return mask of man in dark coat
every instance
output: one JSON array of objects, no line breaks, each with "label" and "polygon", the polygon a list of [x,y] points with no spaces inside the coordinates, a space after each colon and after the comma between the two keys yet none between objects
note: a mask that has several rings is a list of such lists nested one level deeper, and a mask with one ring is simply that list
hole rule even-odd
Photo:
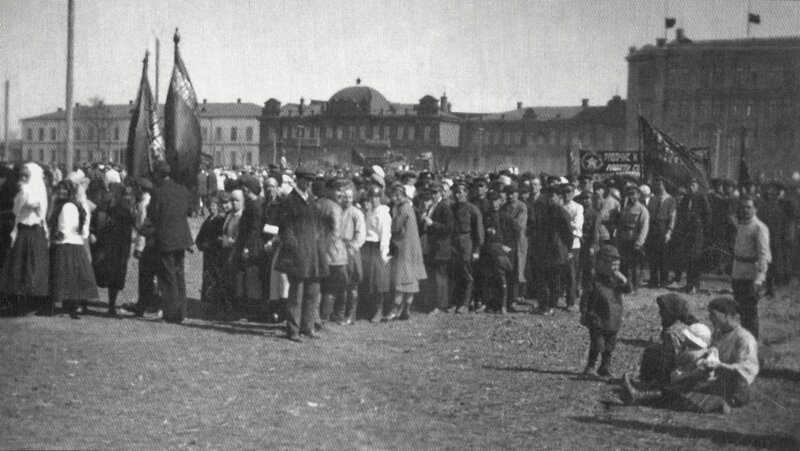
[{"label": "man in dark coat", "polygon": [[[505,204],[499,192],[491,191],[487,195],[490,207],[484,218],[485,236],[493,236],[493,243],[499,243],[503,252],[508,258],[511,265],[511,271],[498,267],[491,267],[491,258],[481,262],[482,284],[485,292],[483,296],[487,301],[488,305],[487,310],[504,314],[512,304],[514,298],[509,298],[508,293],[509,279],[517,277],[516,267],[513,263],[516,256],[516,250],[519,243],[519,236],[521,228],[517,219],[512,216],[511,208],[503,208]],[[499,282],[501,295],[493,296],[490,292],[495,289],[494,284]],[[499,271],[505,271],[504,277],[491,277]],[[493,263],[500,263],[503,259],[499,259]],[[484,263],[487,263],[488,267],[484,267]],[[481,255],[487,256],[487,252]]]},{"label": "man in dark coat", "polygon": [[180,322],[184,319],[186,311],[186,298],[184,264],[185,251],[194,245],[187,218],[191,208],[191,197],[188,190],[170,178],[170,166],[160,159],[154,166],[154,173],[158,181],[147,210],[147,219],[153,227],[156,250],[158,257],[157,279],[162,293],[164,320],[171,322]]},{"label": "man in dark coat", "polygon": [[432,313],[438,310],[445,310],[448,306],[449,300],[448,269],[452,254],[451,236],[453,232],[454,220],[452,208],[449,200],[444,197],[442,184],[433,184],[429,189],[432,199],[432,203],[429,209],[420,215],[420,220],[427,242],[429,251],[426,258],[426,271],[430,276],[433,287],[428,293],[435,298],[427,301],[430,308]]},{"label": "man in dark coat", "polygon": [[[261,187],[259,180],[252,176],[247,175],[240,178],[240,183],[245,199],[244,209],[239,224],[239,230],[235,250],[235,263],[240,266],[243,274],[240,299],[242,298],[246,311],[253,303],[257,303],[268,296],[269,266],[264,250],[264,240],[263,231],[265,220],[263,213],[264,199],[260,197]],[[240,312],[247,316],[247,312]]]},{"label": "man in dark coat", "polygon": [[319,242],[322,237],[323,229],[319,212],[316,206],[310,190],[314,177],[307,169],[299,168],[295,172],[297,185],[282,203],[279,222],[279,235],[281,246],[275,269],[287,274],[290,286],[287,304],[287,321],[286,330],[288,340],[301,342],[300,334],[313,338],[318,338],[314,330],[315,312],[318,308],[318,299],[320,288],[320,280],[328,275],[329,269]]},{"label": "man in dark coat", "polygon": [[547,187],[541,191],[547,203],[537,209],[537,214],[530,218],[533,223],[529,222],[530,247],[529,260],[538,290],[537,296],[540,312],[544,315],[551,315],[557,304],[559,293],[559,277],[561,269],[567,262],[568,254],[573,238],[573,233],[568,212],[561,204],[560,197],[560,191],[555,187]]},{"label": "man in dark coat", "polygon": [[684,288],[687,293],[695,293],[699,288],[702,265],[705,254],[707,236],[711,222],[711,208],[707,196],[699,190],[699,184],[696,180],[692,180],[689,185],[688,193],[682,200],[678,206],[677,214],[679,223],[682,229],[676,238],[680,241],[683,248],[682,255],[685,260],[687,277],[687,282]]}]

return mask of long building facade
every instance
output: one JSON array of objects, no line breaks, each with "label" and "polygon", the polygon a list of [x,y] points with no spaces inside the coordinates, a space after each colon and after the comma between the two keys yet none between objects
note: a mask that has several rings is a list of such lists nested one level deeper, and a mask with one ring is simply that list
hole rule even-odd
[{"label": "long building facade", "polygon": [[800,37],[691,41],[682,30],[678,30],[675,40],[668,42],[658,38],[655,45],[631,48],[627,57],[628,67],[627,147],[632,150],[638,147],[637,119],[640,114],[653,124],[689,147],[704,147],[710,150],[712,176],[735,177],[743,151],[751,171],[762,172],[769,176],[781,177],[799,168],[798,155],[800,136],[795,129],[800,122]]},{"label": "long building facade", "polygon": [[[222,166],[247,165],[259,165],[259,142],[260,136],[259,121],[261,106],[251,103],[236,102],[226,103],[209,103],[205,99],[198,106],[203,144],[203,152],[213,157],[215,165]],[[126,159],[128,132],[134,106],[132,102],[128,104],[105,104],[98,102],[92,105],[77,104],[73,110],[74,118],[74,163],[79,164],[90,162],[103,162],[124,163]],[[54,112],[21,120],[22,136],[21,150],[8,153],[3,157],[8,161],[34,161],[45,164],[62,165],[66,162],[66,112],[60,108]],[[159,117],[163,118],[163,104],[159,108]]]}]

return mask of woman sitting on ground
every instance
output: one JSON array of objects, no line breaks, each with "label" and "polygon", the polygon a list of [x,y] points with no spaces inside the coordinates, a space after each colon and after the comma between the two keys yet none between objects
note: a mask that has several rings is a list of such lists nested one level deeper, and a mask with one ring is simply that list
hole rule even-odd
[{"label": "woman sitting on ground", "polygon": [[635,388],[626,377],[625,381],[626,401],[632,403],[650,400],[665,401],[679,409],[705,413],[710,412],[729,412],[732,407],[746,406],[750,399],[750,388],[759,371],[757,351],[757,342],[753,335],[741,326],[736,303],[732,297],[722,297],[713,300],[708,306],[709,316],[714,328],[711,346],[716,352],[711,349],[708,356],[701,361],[699,366],[707,371],[708,377],[691,386],[683,386],[653,394],[641,391]]},{"label": "woman sitting on ground", "polygon": [[685,338],[683,334],[688,327],[698,322],[696,318],[689,312],[688,302],[683,296],[676,294],[665,294],[656,299],[662,326],[660,337],[660,342],[649,346],[645,350],[642,357],[639,376],[639,382],[655,387],[661,387],[669,383],[670,373],[675,368],[675,360]]}]

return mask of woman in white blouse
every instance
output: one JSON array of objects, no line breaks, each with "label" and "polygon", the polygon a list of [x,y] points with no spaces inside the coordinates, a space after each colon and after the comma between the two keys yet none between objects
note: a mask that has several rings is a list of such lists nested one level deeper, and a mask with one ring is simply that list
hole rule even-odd
[{"label": "woman in white blouse", "polygon": [[391,237],[391,230],[392,222],[389,207],[382,204],[383,190],[378,186],[373,185],[366,191],[365,208],[366,235],[364,244],[361,248],[362,267],[363,271],[361,289],[360,289],[366,312],[371,322],[380,321],[383,315],[383,306],[386,294],[390,291],[389,245]]},{"label": "woman in white blouse", "polygon": [[0,289],[9,299],[14,308],[14,314],[22,314],[37,308],[44,314],[52,313],[48,303],[43,301],[48,297],[49,269],[49,261],[47,247],[48,233],[46,219],[48,208],[47,188],[44,181],[42,168],[34,163],[27,163],[20,168],[19,179],[20,189],[14,199],[13,212],[15,216],[14,228],[11,233],[11,247],[3,267],[3,276],[0,280]]},{"label": "woman in white blouse", "polygon": [[77,186],[68,179],[58,184],[55,191],[56,198],[51,218],[51,228],[53,232],[53,238],[51,250],[51,302],[61,302],[64,310],[68,312],[73,319],[78,319],[78,304],[98,297],[98,293],[95,278],[89,257],[84,247],[84,240],[83,233],[85,224],[89,221],[89,216],[77,197]]}]

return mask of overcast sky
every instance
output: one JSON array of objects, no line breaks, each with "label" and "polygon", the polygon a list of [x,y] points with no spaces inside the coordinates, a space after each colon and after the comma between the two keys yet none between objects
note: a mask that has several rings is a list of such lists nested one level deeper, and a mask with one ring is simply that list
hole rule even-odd
[{"label": "overcast sky", "polygon": [[[153,48],[156,34],[161,38],[160,98],[163,103],[172,66],[174,27],[180,27],[182,55],[199,97],[214,102],[241,100],[261,104],[272,96],[285,103],[303,98],[326,100],[339,89],[355,84],[356,77],[384,94],[390,102],[413,103],[426,94],[440,96],[445,89],[455,111],[502,111],[514,108],[518,100],[527,105],[578,105],[581,98],[589,98],[592,105],[604,103],[616,93],[626,96],[627,65],[624,58],[630,45],[640,47],[662,36],[665,6],[692,39],[744,38],[749,0],[566,0],[558,1],[484,0],[76,0],[74,101],[85,103],[95,95],[111,103],[127,103],[137,92],[144,51]],[[0,0],[0,75],[11,81],[10,130],[18,130],[18,119],[45,113],[64,106],[66,61],[66,0]],[[751,0],[753,12],[761,14],[762,25],[752,27],[753,37],[800,35],[800,1]],[[151,57],[150,83],[155,80]]]}]

